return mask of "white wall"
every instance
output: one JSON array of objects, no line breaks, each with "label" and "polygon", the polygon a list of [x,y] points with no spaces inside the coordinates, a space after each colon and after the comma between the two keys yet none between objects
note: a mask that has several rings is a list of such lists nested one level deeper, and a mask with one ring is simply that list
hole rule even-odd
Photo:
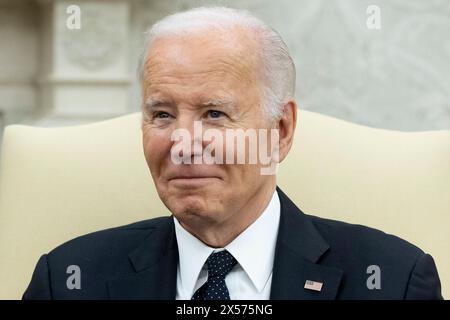
[{"label": "white wall", "polygon": [[[129,10],[118,22],[128,24],[118,28],[128,32],[122,47],[109,50],[120,50],[120,55],[93,70],[68,56],[62,57],[65,64],[57,66],[69,76],[83,83],[79,104],[73,86],[67,106],[71,111],[63,110],[64,117],[53,117],[51,122],[44,120],[55,110],[49,109],[49,102],[41,103],[42,86],[38,85],[45,75],[41,68],[49,54],[42,55],[45,37],[55,41],[50,47],[56,49],[66,47],[65,36],[55,36],[48,27],[48,4],[51,0],[32,1],[0,0],[0,108],[3,124],[17,122],[36,123],[42,125],[60,125],[93,121],[139,109],[139,94],[135,74],[135,69],[144,30],[151,24],[166,14],[204,4],[216,4],[248,9],[280,32],[290,48],[297,67],[297,98],[300,107],[370,126],[408,131],[450,129],[450,1],[446,0],[265,0],[196,1],[190,0],[153,0],[65,1],[71,4],[79,4],[86,18],[92,20],[95,4],[102,3],[103,19],[122,16],[116,10]],[[381,30],[369,30],[366,25],[368,6],[373,4],[381,8]],[[103,77],[96,84],[95,72],[105,73],[100,69],[117,70],[116,85],[109,86]],[[121,100],[111,113],[105,107],[95,109],[96,105],[108,106],[109,92],[116,92]],[[93,33],[92,25],[87,24],[80,32]],[[54,19],[64,21],[64,11],[60,11]],[[109,59],[115,52],[105,52],[105,60]],[[103,39],[98,38],[98,46],[104,45]],[[93,95],[93,99],[86,98],[86,91]],[[37,121],[37,115],[44,118]],[[111,64],[120,62],[120,66]]]}]

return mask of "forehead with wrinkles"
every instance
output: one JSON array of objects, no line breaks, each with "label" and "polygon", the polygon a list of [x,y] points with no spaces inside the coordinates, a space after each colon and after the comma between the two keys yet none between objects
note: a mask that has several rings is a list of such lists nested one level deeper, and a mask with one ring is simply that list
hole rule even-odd
[{"label": "forehead with wrinkles", "polygon": [[182,35],[175,35],[159,38],[154,41],[147,55],[144,67],[144,90],[163,84],[186,80],[203,82],[206,78],[209,81],[222,81],[233,80],[242,85],[255,83],[258,78],[258,63],[257,54],[258,46],[253,33],[250,31],[237,28],[226,32],[214,31],[206,31]]}]

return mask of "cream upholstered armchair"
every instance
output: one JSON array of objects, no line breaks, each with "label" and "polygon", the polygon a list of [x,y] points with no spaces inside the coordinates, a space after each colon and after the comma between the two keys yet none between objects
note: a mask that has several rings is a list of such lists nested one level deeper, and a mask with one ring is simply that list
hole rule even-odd
[{"label": "cream upholstered armchair", "polygon": [[[59,128],[38,128],[21,125],[13,125],[6,128],[3,141],[0,183],[0,299],[19,299],[28,283],[39,256],[71,238],[97,230],[120,225],[169,213],[157,195],[142,152],[139,113],[93,124]],[[306,111],[300,111],[294,146],[286,161],[280,165],[278,184],[306,213],[371,226],[399,236],[417,245],[434,256],[440,273],[444,297],[450,297],[450,131],[419,132],[409,133],[369,128]]]}]

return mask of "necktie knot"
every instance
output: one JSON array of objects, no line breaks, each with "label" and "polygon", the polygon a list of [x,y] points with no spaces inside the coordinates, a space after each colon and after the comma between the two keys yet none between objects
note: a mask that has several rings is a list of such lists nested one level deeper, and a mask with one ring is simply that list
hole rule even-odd
[{"label": "necktie knot", "polygon": [[228,252],[228,251],[224,250],[219,252],[213,253],[209,256],[206,262],[208,269],[208,277],[224,277],[230,272],[237,262],[235,258]]}]

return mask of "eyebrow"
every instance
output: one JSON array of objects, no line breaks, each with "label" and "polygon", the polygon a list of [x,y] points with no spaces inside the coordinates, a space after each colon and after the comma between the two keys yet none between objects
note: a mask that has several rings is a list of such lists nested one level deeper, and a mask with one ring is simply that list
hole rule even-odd
[{"label": "eyebrow", "polygon": [[162,106],[173,106],[173,103],[169,100],[162,99],[153,97],[149,97],[145,102],[144,106],[145,108],[150,110],[157,107]]},{"label": "eyebrow", "polygon": [[[214,98],[206,101],[199,104],[199,106],[204,108],[207,107],[224,107],[228,108],[232,110],[236,110],[236,103],[231,99],[227,98],[223,98],[219,97],[221,98]],[[164,106],[173,107],[174,105],[172,101],[164,99],[162,99],[154,97],[151,97],[146,100],[144,105],[146,109],[150,110],[155,108],[157,107]]]},{"label": "eyebrow", "polygon": [[208,100],[200,104],[200,106],[205,107],[226,107],[232,110],[236,110],[236,104],[232,99],[226,98],[214,98],[209,100]]}]

